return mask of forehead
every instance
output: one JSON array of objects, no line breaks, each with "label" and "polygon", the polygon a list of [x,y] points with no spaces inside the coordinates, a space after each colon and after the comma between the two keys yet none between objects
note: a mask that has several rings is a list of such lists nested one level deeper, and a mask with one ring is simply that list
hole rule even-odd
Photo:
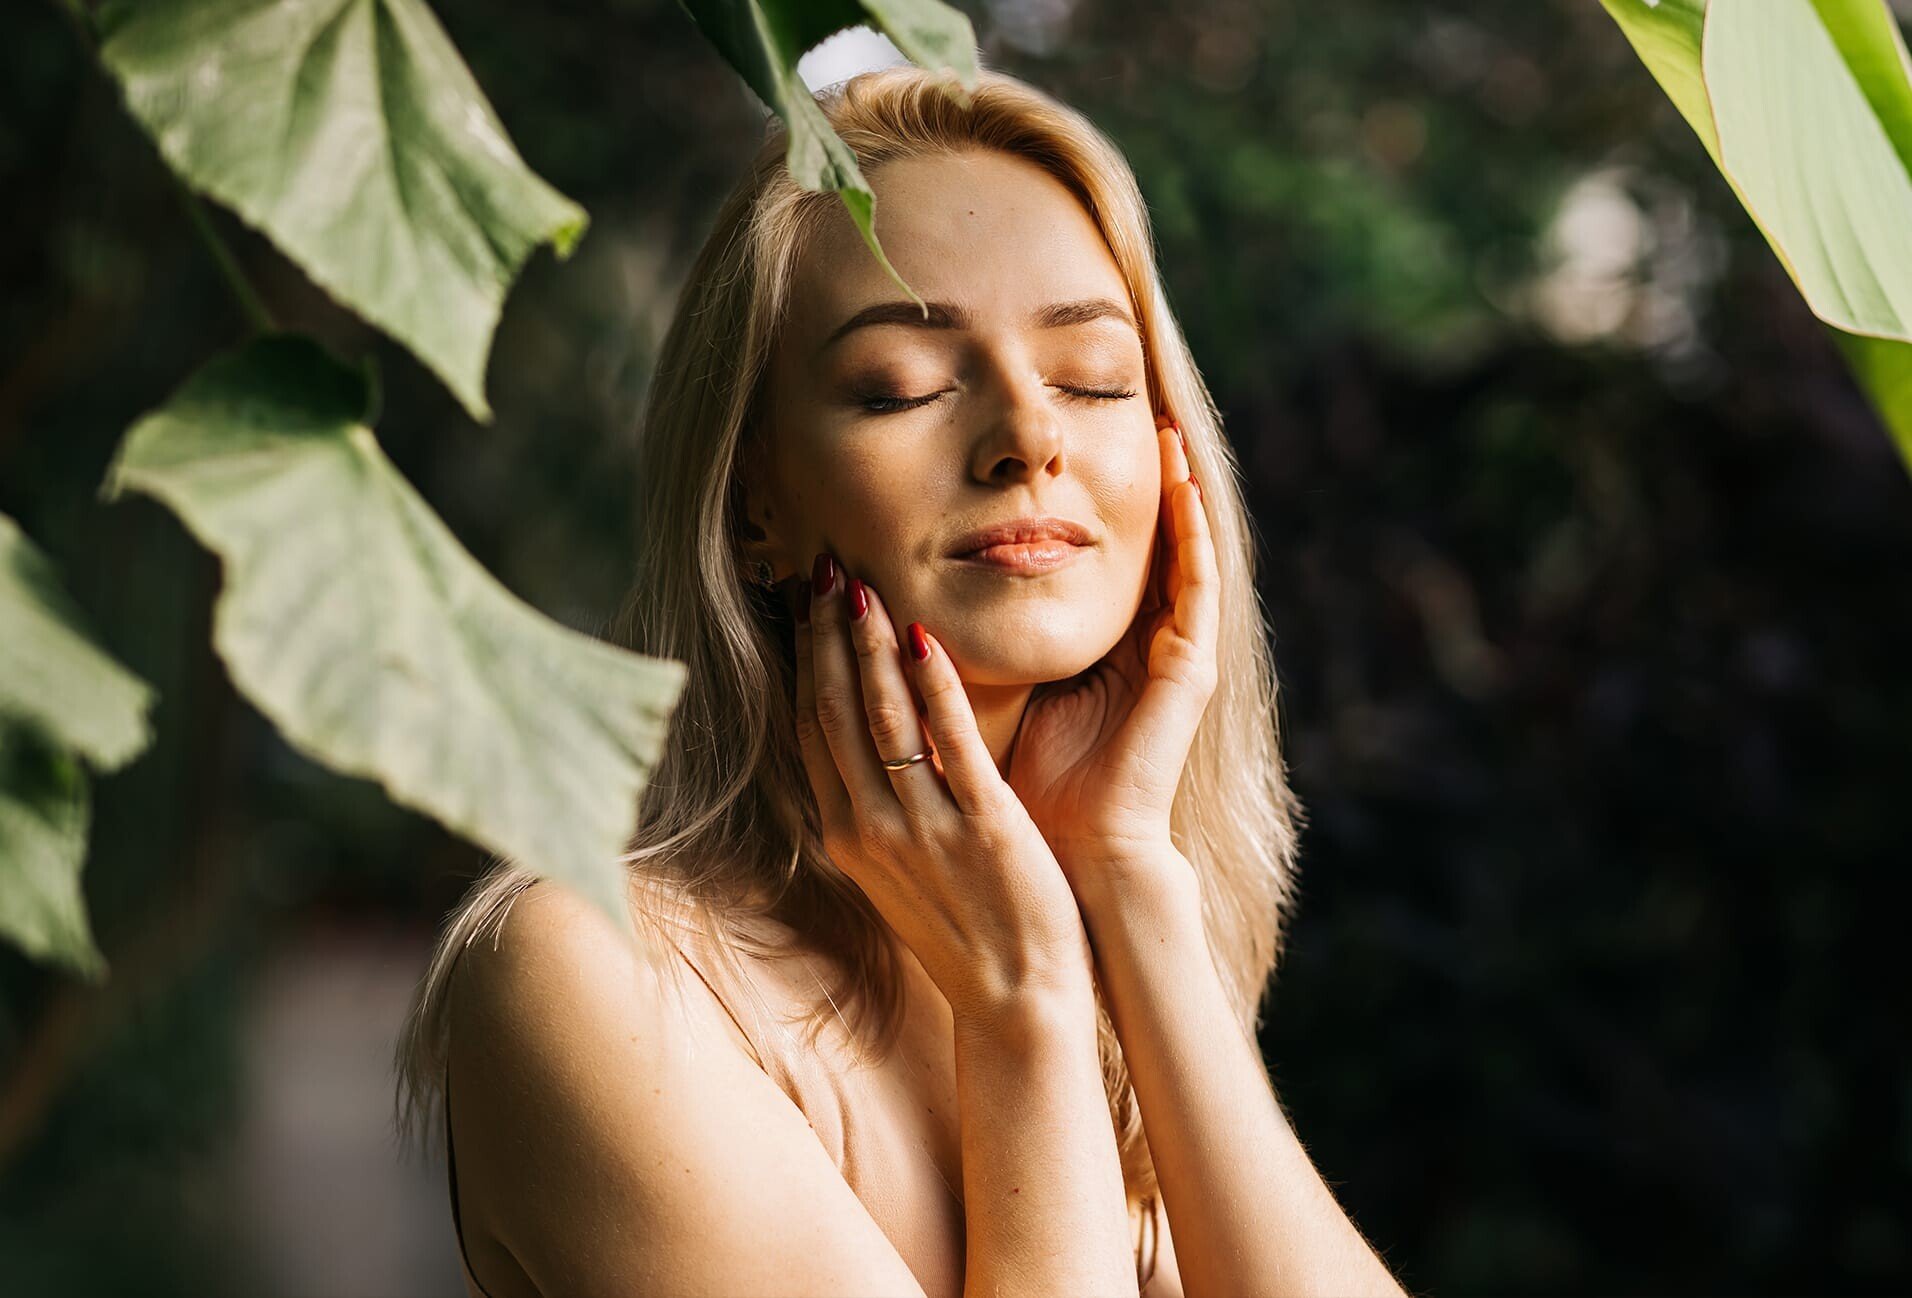
[{"label": "forehead", "polygon": [[[1060,182],[1032,162],[1000,151],[976,149],[889,162],[865,174],[876,197],[875,229],[887,257],[905,281],[925,300],[958,303],[985,329],[993,324],[1021,326],[1037,309],[1056,302],[1107,296],[1127,308],[1130,293],[1104,238],[1079,200]],[[834,203],[798,258],[788,320],[789,340],[811,354],[842,321],[870,304],[907,298],[899,285],[885,272],[840,203]]]}]

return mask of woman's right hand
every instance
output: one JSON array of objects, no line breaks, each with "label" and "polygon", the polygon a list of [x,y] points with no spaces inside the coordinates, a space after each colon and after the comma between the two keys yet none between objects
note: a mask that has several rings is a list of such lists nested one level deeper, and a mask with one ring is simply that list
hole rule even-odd
[{"label": "woman's right hand", "polygon": [[[907,655],[876,590],[853,582],[828,554],[818,556],[808,598],[799,590],[796,635],[796,727],[808,776],[817,798],[824,846],[832,861],[855,881],[942,991],[957,1018],[998,1015],[1031,994],[1085,992],[1091,985],[1093,961],[1076,899],[1045,839],[999,771],[980,734],[963,684],[939,642],[914,623]],[[935,756],[892,771],[882,764],[927,750],[933,742]]]}]

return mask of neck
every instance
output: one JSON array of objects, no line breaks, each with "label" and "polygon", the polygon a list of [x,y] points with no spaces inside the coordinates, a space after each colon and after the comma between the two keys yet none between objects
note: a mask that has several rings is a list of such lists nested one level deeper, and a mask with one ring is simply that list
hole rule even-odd
[{"label": "neck", "polygon": [[1028,684],[1012,685],[978,685],[965,682],[965,690],[981,736],[1000,772],[1006,772],[1008,757],[1034,687]]}]

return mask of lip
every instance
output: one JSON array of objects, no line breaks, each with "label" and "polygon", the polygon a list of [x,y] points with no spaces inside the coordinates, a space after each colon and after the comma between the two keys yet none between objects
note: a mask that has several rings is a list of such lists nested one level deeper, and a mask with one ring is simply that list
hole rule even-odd
[{"label": "lip", "polygon": [[1045,572],[1066,564],[1093,543],[1093,538],[1085,528],[1071,520],[1045,516],[1016,519],[977,529],[959,538],[950,551],[950,556],[962,562],[1003,570],[1028,573]]}]

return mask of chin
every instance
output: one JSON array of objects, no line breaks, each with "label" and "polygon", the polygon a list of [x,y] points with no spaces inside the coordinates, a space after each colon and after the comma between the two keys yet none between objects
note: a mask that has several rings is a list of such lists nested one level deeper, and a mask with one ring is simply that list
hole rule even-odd
[{"label": "chin", "polygon": [[1105,605],[1076,613],[1055,607],[1005,610],[1003,616],[973,615],[938,635],[965,683],[974,686],[1030,686],[1071,678],[1098,662],[1116,643],[1132,621],[1133,613],[1118,624],[1110,624],[1110,608]]}]

